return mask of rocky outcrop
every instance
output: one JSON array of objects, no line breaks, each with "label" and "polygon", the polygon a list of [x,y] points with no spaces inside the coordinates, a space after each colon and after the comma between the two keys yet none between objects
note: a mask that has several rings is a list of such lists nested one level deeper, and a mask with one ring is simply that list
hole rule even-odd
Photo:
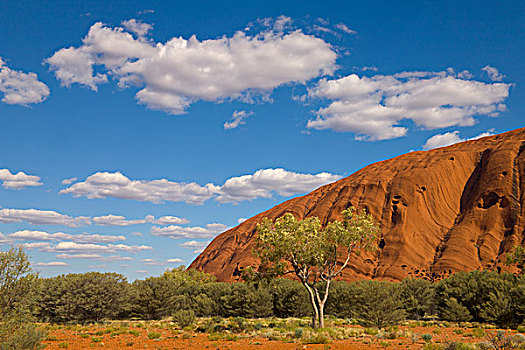
[{"label": "rocky outcrop", "polygon": [[264,216],[274,220],[288,211],[300,219],[317,215],[323,223],[342,218],[339,213],[349,206],[365,208],[381,223],[382,233],[379,243],[380,249],[375,253],[355,255],[341,277],[344,281],[368,278],[399,280],[409,276],[436,280],[455,272],[481,269],[509,269],[505,264],[505,255],[514,245],[523,243],[525,236],[525,128],[425,152],[413,152],[388,160],[372,164],[346,178],[320,188],[304,196],[289,200],[268,210],[217,236],[189,267],[214,274],[220,281],[235,281],[240,268],[258,263],[252,253],[257,224]]}]

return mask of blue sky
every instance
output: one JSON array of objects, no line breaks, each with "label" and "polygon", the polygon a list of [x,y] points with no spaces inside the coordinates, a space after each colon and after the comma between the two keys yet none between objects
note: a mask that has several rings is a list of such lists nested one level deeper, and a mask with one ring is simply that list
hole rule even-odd
[{"label": "blue sky", "polygon": [[521,127],[524,107],[524,4],[520,1],[413,1],[397,2],[307,1],[195,2],[151,1],[15,1],[2,4],[0,40],[0,150],[0,243],[5,250],[10,244],[24,244],[36,268],[44,276],[92,270],[121,272],[131,280],[161,273],[166,268],[190,263],[204,244],[226,228],[288,199],[350,174],[368,164],[415,150],[428,149],[483,135],[498,133]]}]

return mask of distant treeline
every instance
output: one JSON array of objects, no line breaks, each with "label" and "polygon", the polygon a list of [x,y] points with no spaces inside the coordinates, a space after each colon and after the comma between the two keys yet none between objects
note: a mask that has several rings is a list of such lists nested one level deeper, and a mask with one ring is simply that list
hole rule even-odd
[{"label": "distant treeline", "polygon": [[[71,274],[39,279],[31,309],[35,317],[40,321],[85,323],[111,319],[159,319],[173,315],[181,310],[189,310],[197,316],[245,317],[252,318],[275,316],[280,317],[302,317],[311,315],[312,311],[305,288],[298,282],[282,278],[264,282],[218,283],[209,275],[193,270],[178,268],[164,273],[159,277],[152,277],[130,283],[121,274],[92,272],[81,274]],[[471,321],[492,323],[502,326],[521,324],[525,321],[525,277],[485,271],[461,272],[434,284],[424,280],[407,279],[399,283],[374,281],[346,282],[335,282],[329,296],[326,313],[341,318],[354,318],[367,325],[381,326],[402,321],[406,318],[419,319],[432,317],[451,322]]]}]

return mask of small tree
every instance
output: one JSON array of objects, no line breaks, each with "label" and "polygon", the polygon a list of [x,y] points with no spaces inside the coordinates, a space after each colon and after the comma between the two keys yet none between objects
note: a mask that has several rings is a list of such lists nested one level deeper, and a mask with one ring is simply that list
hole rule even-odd
[{"label": "small tree", "polygon": [[37,278],[37,274],[33,273],[30,266],[29,259],[21,247],[16,248],[11,248],[6,252],[0,252],[0,349],[35,349],[40,343],[44,336],[44,332],[33,324],[31,322],[31,311]]},{"label": "small tree", "polygon": [[310,217],[303,220],[297,220],[290,212],[273,222],[265,217],[257,226],[258,235],[255,252],[262,261],[261,269],[265,270],[275,276],[293,274],[299,279],[308,292],[313,312],[312,324],[314,328],[324,327],[324,308],[329,294],[330,282],[341,273],[348,264],[352,253],[358,253],[363,250],[368,251],[376,249],[379,227],[373,217],[364,211],[359,211],[351,207],[342,212],[343,221],[334,221],[330,223],[323,229],[320,220],[316,217]]}]

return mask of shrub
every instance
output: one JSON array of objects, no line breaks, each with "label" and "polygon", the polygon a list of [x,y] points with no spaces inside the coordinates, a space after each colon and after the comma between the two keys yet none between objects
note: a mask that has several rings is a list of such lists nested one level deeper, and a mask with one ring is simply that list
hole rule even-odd
[{"label": "shrub", "polygon": [[159,339],[161,337],[161,333],[155,332],[152,332],[148,333],[148,338],[151,339]]},{"label": "shrub", "polygon": [[407,278],[402,281],[401,293],[402,303],[409,317],[412,317],[418,320],[426,315],[431,315],[435,304],[435,291],[433,286],[429,281],[421,279],[411,278]]},{"label": "shrub", "polygon": [[359,293],[360,297],[358,301],[357,317],[359,318],[364,326],[371,326],[381,328],[397,324],[405,319],[405,312],[401,307],[400,288],[398,284],[385,282],[369,281],[364,281],[359,283]]},{"label": "shrub", "polygon": [[426,342],[431,342],[433,337],[431,334],[423,334],[422,336],[421,334],[421,339]]},{"label": "shrub", "polygon": [[177,324],[178,326],[182,328],[190,326],[194,324],[196,318],[195,315],[194,311],[190,309],[186,310],[180,310],[176,311],[173,315],[173,322]]},{"label": "shrub", "polygon": [[305,331],[301,328],[296,328],[294,334],[295,338],[299,338],[298,339],[302,337],[304,332]]}]

